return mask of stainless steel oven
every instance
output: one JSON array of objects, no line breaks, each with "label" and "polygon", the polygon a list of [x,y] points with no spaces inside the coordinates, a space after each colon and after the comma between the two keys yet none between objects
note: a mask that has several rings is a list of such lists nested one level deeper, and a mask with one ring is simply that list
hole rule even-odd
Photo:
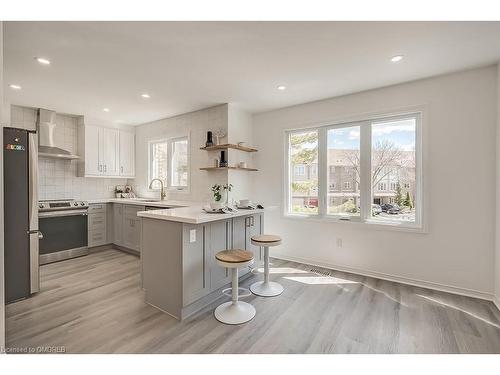
[{"label": "stainless steel oven", "polygon": [[39,227],[42,237],[39,242],[40,254],[40,264],[45,264],[89,254],[88,253],[88,202],[69,200],[64,201],[43,201],[39,202]]}]

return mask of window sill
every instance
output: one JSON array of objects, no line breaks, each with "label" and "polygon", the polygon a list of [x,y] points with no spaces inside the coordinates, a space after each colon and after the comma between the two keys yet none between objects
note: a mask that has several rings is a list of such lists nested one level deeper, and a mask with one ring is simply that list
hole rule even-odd
[{"label": "window sill", "polygon": [[188,189],[180,189],[170,188],[165,191],[168,193],[177,193],[186,194],[190,193],[190,190]]},{"label": "window sill", "polygon": [[361,219],[356,218],[348,220],[342,219],[338,217],[301,214],[292,214],[286,213],[281,215],[283,219],[287,219],[316,222],[326,222],[344,225],[353,225],[362,228],[367,228],[377,230],[382,230],[426,234],[429,232],[422,226],[414,225],[410,225],[402,223],[392,222],[382,222],[375,220],[362,221]]},{"label": "window sill", "polygon": [[[165,192],[170,193],[174,192],[179,193],[188,193],[191,191],[188,189],[184,189],[168,188],[164,188]],[[156,193],[160,192],[161,189],[149,189],[148,187],[148,191],[151,192],[156,192]]]}]

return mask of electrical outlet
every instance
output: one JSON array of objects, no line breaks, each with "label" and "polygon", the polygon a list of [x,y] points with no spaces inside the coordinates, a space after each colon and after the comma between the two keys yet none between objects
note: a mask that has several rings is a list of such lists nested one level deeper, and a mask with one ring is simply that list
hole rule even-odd
[{"label": "electrical outlet", "polygon": [[338,238],[336,239],[337,247],[341,248],[343,244],[342,238]]},{"label": "electrical outlet", "polygon": [[111,185],[108,185],[108,191],[111,192],[115,191],[115,186]]},{"label": "electrical outlet", "polygon": [[196,242],[196,229],[191,229],[189,233],[190,233],[190,243]]}]

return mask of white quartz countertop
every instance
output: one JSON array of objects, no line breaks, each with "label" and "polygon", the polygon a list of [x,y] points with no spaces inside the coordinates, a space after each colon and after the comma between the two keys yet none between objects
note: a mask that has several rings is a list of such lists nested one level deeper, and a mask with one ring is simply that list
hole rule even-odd
[{"label": "white quartz countertop", "polygon": [[204,204],[200,202],[196,202],[172,200],[157,201],[153,199],[149,200],[145,198],[128,199],[126,198],[105,198],[101,199],[88,200],[88,204],[118,203],[120,204],[135,205],[153,207],[158,207],[158,210],[140,211],[136,214],[140,217],[184,223],[197,224],[210,222],[227,219],[234,217],[249,215],[256,212],[263,212],[263,209],[256,209],[252,210],[246,209],[238,209],[237,212],[227,214],[217,213],[206,213],[203,209]]},{"label": "white quartz countertop", "polygon": [[87,200],[89,204],[110,203],[116,203],[134,205],[146,206],[150,206],[162,208],[163,207],[187,207],[195,205],[201,205],[201,203],[197,202],[182,201],[176,200],[160,200],[141,198],[132,199],[124,198],[104,198],[100,199]]},{"label": "white quartz countertop", "polygon": [[233,218],[234,217],[244,216],[259,212],[263,212],[265,209],[255,209],[251,210],[247,209],[240,209],[236,212],[227,214],[221,213],[207,213],[202,209],[203,205],[191,205],[193,206],[179,208],[167,209],[162,209],[150,211],[141,211],[137,213],[138,216],[148,218],[161,220],[178,222],[194,224],[198,224]]}]

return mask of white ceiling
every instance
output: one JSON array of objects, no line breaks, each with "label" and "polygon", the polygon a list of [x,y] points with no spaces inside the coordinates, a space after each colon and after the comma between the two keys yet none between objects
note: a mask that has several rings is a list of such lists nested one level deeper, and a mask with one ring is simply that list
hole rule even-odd
[{"label": "white ceiling", "polygon": [[[494,63],[500,60],[500,22],[180,22],[5,22],[4,58],[6,86],[12,83],[21,84],[22,90],[5,89],[10,103],[53,109],[59,112],[84,115],[102,120],[134,125],[227,102],[236,104],[254,113],[464,69]],[[51,61],[51,66],[43,66],[34,61],[33,56],[48,57]],[[396,64],[390,62],[390,57],[403,53],[406,59]],[[152,96],[148,101],[139,97],[144,91]],[[287,91],[276,90],[277,85],[286,85]],[[111,109],[108,113],[101,111],[106,107]]]}]

